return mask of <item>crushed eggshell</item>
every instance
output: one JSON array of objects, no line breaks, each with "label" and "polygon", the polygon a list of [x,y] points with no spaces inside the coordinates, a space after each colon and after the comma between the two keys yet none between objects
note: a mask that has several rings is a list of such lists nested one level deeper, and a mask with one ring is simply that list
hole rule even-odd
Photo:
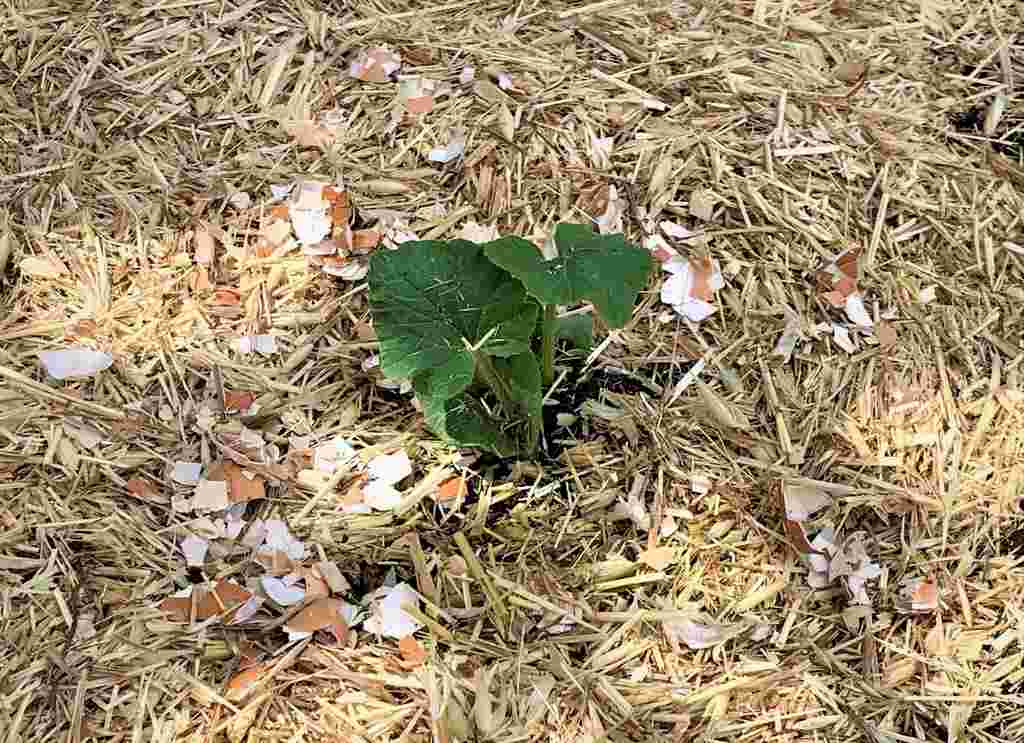
[{"label": "crushed eggshell", "polygon": [[608,200],[606,209],[597,219],[598,232],[603,235],[623,233],[623,218],[629,206],[625,198],[620,197],[616,186],[608,185]]},{"label": "crushed eggshell", "polygon": [[454,477],[442,482],[438,487],[435,497],[436,502],[444,502],[453,500],[465,496],[467,492],[467,483],[465,477]]},{"label": "crushed eggshell", "polygon": [[659,263],[664,263],[679,255],[677,251],[668,244],[660,235],[653,234],[645,237],[643,245]]},{"label": "crushed eggshell", "polygon": [[801,326],[800,316],[787,307],[783,309],[786,317],[786,324],[783,331],[772,352],[772,355],[782,358],[783,362],[787,363],[790,361],[798,343],[804,337]]},{"label": "crushed eggshell", "polygon": [[847,353],[852,354],[856,352],[856,346],[850,334],[849,329],[839,324],[832,324],[833,339],[837,346]]},{"label": "crushed eggshell", "polygon": [[274,576],[284,576],[293,572],[295,568],[295,564],[292,560],[284,551],[276,549],[270,549],[258,552],[254,556],[254,560],[260,564],[269,573]]},{"label": "crushed eggshell", "polygon": [[244,702],[262,685],[270,669],[274,666],[274,662],[268,662],[256,664],[243,669],[232,677],[228,683],[224,695],[228,701],[236,703]]},{"label": "crushed eggshell", "polygon": [[330,214],[330,205],[323,195],[326,184],[318,181],[300,181],[289,205],[289,215],[296,237],[302,245],[311,245],[318,244],[331,234],[333,223]]},{"label": "crushed eggshell", "polygon": [[667,514],[663,518],[659,534],[660,537],[664,538],[668,538],[675,534],[678,530],[678,525],[675,518],[672,514]]},{"label": "crushed eggshell", "polygon": [[126,482],[125,486],[130,493],[136,497],[146,501],[163,504],[167,503],[167,497],[162,495],[155,486],[147,481],[140,478],[132,478]]},{"label": "crushed eggshell", "polygon": [[637,496],[631,495],[625,500],[619,500],[615,505],[613,511],[618,516],[629,519],[635,524],[637,528],[643,531],[649,530],[651,526],[651,518],[643,502]]},{"label": "crushed eggshell", "polygon": [[358,281],[366,277],[368,273],[368,264],[365,259],[357,259],[341,256],[331,256],[324,259],[321,269],[324,273],[340,278],[347,281]]},{"label": "crushed eggshell", "polygon": [[196,228],[193,238],[194,242],[194,251],[193,258],[196,263],[204,265],[209,265],[213,263],[215,255],[215,240],[210,230],[203,226]]},{"label": "crushed eggshell", "polygon": [[284,626],[290,641],[305,638],[320,630],[325,630],[331,632],[338,643],[342,643],[347,639],[349,632],[349,626],[345,618],[346,603],[340,599],[330,598],[321,598],[312,602],[291,618]]},{"label": "crushed eggshell", "polygon": [[433,80],[419,76],[409,76],[399,80],[398,99],[408,113],[413,114],[422,114],[429,113],[434,109],[435,97],[439,87],[438,81]]},{"label": "crushed eggshell", "polygon": [[718,202],[718,196],[711,191],[704,189],[691,192],[689,204],[689,214],[705,222],[711,221],[713,217],[715,207]]},{"label": "crushed eggshell", "polygon": [[872,327],[874,323],[863,302],[863,298],[859,292],[855,292],[846,297],[844,304],[845,313],[851,322],[860,327]]},{"label": "crushed eggshell", "polygon": [[222,480],[201,479],[197,484],[193,493],[193,509],[197,511],[218,511],[226,509],[230,504],[228,493],[228,483]]},{"label": "crushed eggshell", "polygon": [[715,312],[716,308],[711,302],[714,296],[714,292],[724,287],[724,279],[717,261],[706,258],[697,260],[684,258],[680,256],[669,260],[663,264],[663,270],[672,274],[664,283],[661,290],[661,300],[675,309],[677,313],[694,322],[700,322]]},{"label": "crushed eggshell", "polygon": [[425,661],[427,657],[427,651],[417,639],[411,635],[407,635],[399,640],[398,646],[406,668],[411,669],[421,666]]},{"label": "crushed eggshell", "polygon": [[113,357],[107,353],[83,346],[74,346],[69,348],[39,352],[38,356],[48,374],[58,380],[92,377],[110,367],[113,363]]},{"label": "crushed eggshell", "polygon": [[381,234],[377,231],[372,229],[352,230],[351,237],[351,246],[354,251],[367,251],[377,246],[381,240]]},{"label": "crushed eggshell", "polygon": [[832,505],[832,498],[825,492],[812,486],[799,483],[783,482],[782,489],[787,519],[799,522],[808,520],[813,514]]},{"label": "crushed eggshell", "polygon": [[371,480],[363,489],[363,502],[373,510],[386,511],[393,510],[402,504],[402,494],[390,484],[381,480]]},{"label": "crushed eggshell", "polygon": [[274,519],[264,520],[265,540],[261,551],[274,550],[280,550],[293,560],[302,560],[306,555],[307,549],[304,543],[293,537],[284,521]]},{"label": "crushed eggshell", "polygon": [[466,138],[466,134],[465,129],[459,128],[453,128],[449,134],[449,140],[446,146],[442,147],[432,148],[428,154],[428,160],[433,162],[446,163],[450,162],[462,156],[465,152]]},{"label": "crushed eggshell", "polygon": [[357,453],[350,443],[342,437],[338,436],[314,448],[313,453],[313,465],[315,469],[326,474],[334,474],[339,467],[350,469],[357,460]]},{"label": "crushed eggshell", "polygon": [[186,564],[190,567],[202,567],[205,562],[206,555],[209,548],[209,540],[189,533],[181,542],[180,548],[186,559]]},{"label": "crushed eggshell", "polygon": [[399,639],[411,635],[423,625],[404,611],[402,605],[411,605],[418,610],[420,598],[419,594],[407,584],[400,583],[392,587],[382,587],[369,596],[370,606],[370,616],[363,621],[364,630],[381,636]]},{"label": "crushed eggshell", "polygon": [[392,454],[378,455],[367,464],[367,473],[371,479],[376,479],[391,485],[396,484],[412,473],[411,461],[406,451],[400,450]]},{"label": "crushed eggshell", "polygon": [[900,597],[897,601],[897,607],[901,612],[910,613],[925,613],[933,611],[938,608],[939,596],[938,588],[935,582],[928,579],[919,578],[906,581],[903,586]]},{"label": "crushed eggshell", "polygon": [[175,482],[184,485],[196,485],[200,480],[202,469],[202,464],[197,462],[193,462],[175,461],[172,467],[171,474],[171,479]]},{"label": "crushed eggshell", "polygon": [[337,240],[332,238],[323,240],[316,244],[306,245],[302,245],[302,254],[309,256],[332,256],[337,254],[344,249]]},{"label": "crushed eggshell", "polygon": [[327,561],[316,562],[316,567],[322,577],[332,592],[340,594],[346,593],[351,589],[351,585],[343,575],[335,562]]},{"label": "crushed eggshell", "polygon": [[246,604],[254,595],[233,581],[223,579],[216,583],[212,591],[201,585],[190,586],[165,599],[159,603],[158,608],[172,616],[168,618],[187,623],[191,616],[193,600],[195,604],[195,618],[199,621],[204,621],[227,611],[226,618],[241,621],[234,610]]},{"label": "crushed eggshell", "polygon": [[681,240],[690,240],[702,236],[702,232],[698,231],[693,231],[673,221],[666,220],[659,223],[659,227],[665,235],[674,239]]},{"label": "crushed eggshell", "polygon": [[657,571],[663,570],[675,561],[676,550],[672,547],[664,546],[662,547],[653,547],[638,553],[637,560]]},{"label": "crushed eggshell", "polygon": [[297,577],[288,576],[284,577],[261,576],[260,583],[267,596],[280,606],[290,606],[302,602],[306,596],[306,589],[296,585]]},{"label": "crushed eggshell", "polygon": [[329,585],[322,576],[316,565],[312,566],[300,566],[295,570],[295,575],[301,578],[305,584],[306,595],[307,600],[329,596],[331,592]]},{"label": "crushed eggshell", "polygon": [[246,354],[256,352],[262,355],[269,355],[277,352],[277,344],[275,335],[251,335],[241,336],[237,341],[237,348],[239,353]]},{"label": "crushed eggshell", "polygon": [[392,76],[401,68],[401,55],[384,47],[369,47],[359,51],[351,63],[349,73],[351,77],[368,82],[383,83],[392,81]]},{"label": "crushed eggshell", "polygon": [[244,469],[233,462],[225,461],[223,465],[223,473],[228,486],[228,495],[230,503],[236,504],[264,498],[266,493],[263,479],[254,473]]},{"label": "crushed eggshell", "polygon": [[610,168],[614,142],[614,137],[598,137],[592,134],[591,139],[591,159],[596,169],[601,170],[606,170]]},{"label": "crushed eggshell", "polygon": [[671,640],[684,643],[688,647],[695,650],[713,647],[735,637],[746,629],[745,624],[726,624],[698,621],[694,618],[681,618],[663,620],[663,627],[667,635]]}]

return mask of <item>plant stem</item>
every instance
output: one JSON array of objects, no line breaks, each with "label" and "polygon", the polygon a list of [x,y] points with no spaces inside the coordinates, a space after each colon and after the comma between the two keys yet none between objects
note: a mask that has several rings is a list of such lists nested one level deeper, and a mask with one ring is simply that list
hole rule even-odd
[{"label": "plant stem", "polygon": [[544,315],[542,327],[542,379],[545,387],[550,387],[554,382],[554,349],[557,320],[557,304],[546,304],[544,308]]},{"label": "plant stem", "polygon": [[532,416],[522,403],[514,401],[511,384],[495,367],[489,355],[476,349],[473,353],[476,361],[476,368],[480,376],[496,396],[507,413],[512,410],[527,417],[526,452],[532,454],[537,449],[541,432],[541,422],[539,418]]},{"label": "plant stem", "polygon": [[527,425],[527,444],[526,453],[531,455],[536,452],[539,446],[542,432],[542,420],[530,416]]}]

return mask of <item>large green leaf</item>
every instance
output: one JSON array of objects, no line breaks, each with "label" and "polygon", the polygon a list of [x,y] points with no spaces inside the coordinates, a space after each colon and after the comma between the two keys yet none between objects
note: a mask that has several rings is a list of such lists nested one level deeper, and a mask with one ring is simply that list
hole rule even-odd
[{"label": "large green leaf", "polygon": [[[464,446],[477,446],[491,449],[503,455],[513,455],[523,444],[527,449],[533,445],[532,441],[519,441],[503,429],[508,422],[495,419],[466,391],[472,382],[472,375],[467,377],[462,370],[455,370],[450,366],[421,372],[413,378],[414,389],[423,406],[428,426],[440,436]],[[539,431],[541,418],[542,390],[540,370],[537,360],[532,353],[525,353],[507,358],[494,358],[493,363],[495,371],[508,382],[511,402],[517,410],[506,412],[523,416],[535,426],[534,431]]]},{"label": "large green leaf", "polygon": [[[513,448],[499,423],[467,392],[477,376],[477,365],[492,356],[494,362],[510,361],[507,369],[530,376],[519,356],[532,357],[529,344],[537,322],[538,307],[519,281],[488,260],[479,245],[459,240],[448,242],[421,241],[406,242],[397,251],[378,251],[370,260],[370,301],[380,345],[381,369],[392,378],[411,377],[429,426],[439,435],[462,445],[487,447],[503,454]],[[526,411],[533,401],[526,392],[519,392],[516,382],[509,382],[513,403]]]},{"label": "large green leaf", "polygon": [[420,371],[449,369],[457,376],[455,383],[435,380],[431,386],[454,394],[474,361],[466,343],[491,356],[513,356],[530,350],[530,340],[537,321],[537,304],[527,296],[521,283],[486,258],[480,245],[461,240],[446,242],[436,241],[414,241],[403,243],[396,251],[379,250],[370,258],[369,297],[379,340],[382,372],[392,378],[411,378]]},{"label": "large green leaf", "polygon": [[424,413],[428,426],[441,437],[465,446],[473,446],[485,448],[504,454],[513,448],[501,429],[501,423],[490,418],[479,403],[466,393],[462,393],[447,399],[430,386],[429,372],[424,372],[413,378],[414,388],[424,408]]},{"label": "large green leaf", "polygon": [[506,237],[486,244],[483,249],[489,259],[521,281],[529,293],[545,304],[571,304],[584,301],[592,302],[600,315],[609,326],[616,328],[624,326],[631,316],[637,295],[645,286],[653,265],[649,252],[630,244],[620,235],[596,235],[587,225],[559,224],[555,231],[555,242],[559,255],[547,261],[532,243],[517,237]]},{"label": "large green leaf", "polygon": [[[414,385],[418,398],[426,405],[436,401],[442,401],[450,399],[462,393],[472,384],[475,374],[474,361],[473,357],[466,354],[458,354],[452,356],[449,362],[434,368],[421,371],[414,376]],[[433,426],[429,412],[427,413],[428,421]],[[433,413],[442,409],[435,408]]]}]

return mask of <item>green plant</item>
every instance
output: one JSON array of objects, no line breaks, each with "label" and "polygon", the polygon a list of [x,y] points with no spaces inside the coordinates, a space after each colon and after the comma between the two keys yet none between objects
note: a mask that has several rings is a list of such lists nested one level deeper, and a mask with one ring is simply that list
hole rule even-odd
[{"label": "green plant", "polygon": [[[556,335],[566,333],[557,323],[557,306],[589,301],[610,328],[622,327],[629,320],[637,295],[646,283],[653,263],[648,252],[627,243],[622,235],[597,236],[585,225],[559,224],[554,234],[558,255],[547,260],[530,241],[510,236],[481,245],[463,240],[405,242],[396,251],[377,251],[370,260],[369,297],[380,345],[381,369],[391,378],[411,378],[429,426],[440,435],[461,445],[486,447],[503,454],[534,451],[540,436],[543,389],[554,380],[554,346]],[[534,353],[535,338],[540,346],[540,360]]]}]

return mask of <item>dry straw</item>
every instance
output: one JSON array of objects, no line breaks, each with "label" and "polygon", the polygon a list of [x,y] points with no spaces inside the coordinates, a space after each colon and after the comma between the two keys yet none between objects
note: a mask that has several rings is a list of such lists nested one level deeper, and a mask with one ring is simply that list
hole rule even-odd
[{"label": "dry straw", "polygon": [[[1015,741],[1024,737],[1022,566],[1024,207],[1020,2],[734,2],[456,3],[150,2],[9,3],[0,19],[0,270],[0,741],[425,740],[974,741]],[[576,427],[552,434],[567,448],[559,460],[495,468],[445,449],[425,429],[408,396],[378,387],[364,283],[331,279],[299,253],[257,249],[272,185],[311,177],[343,183],[367,228],[376,209],[394,210],[419,237],[454,237],[470,218],[507,234],[543,236],[558,219],[594,220],[607,211],[611,185],[623,201],[624,229],[637,242],[666,219],[701,234],[667,243],[696,260],[712,257],[724,273],[715,313],[698,325],[674,315],[651,285],[628,328],[601,339],[587,369],[624,368],[644,383],[613,385]],[[194,519],[171,508],[173,462],[229,459],[269,484],[248,515],[285,519],[316,560],[334,562],[357,594],[377,588],[391,569],[421,593],[419,647],[354,631],[345,644],[284,643],[289,610],[267,609],[244,624],[170,621],[155,605],[190,582],[177,542]],[[352,515],[340,506],[352,478],[308,481],[244,448],[241,422],[285,456],[297,436],[347,438],[364,458],[402,446],[415,460],[415,482],[399,510]],[[867,584],[871,610],[851,609],[842,579],[814,591],[798,528],[787,528],[779,493],[787,483],[826,492],[838,536],[864,532],[864,548],[882,574]],[[350,79],[349,62],[368,45],[400,52],[402,72],[448,83],[428,114],[402,115],[398,85]],[[857,245],[856,280],[875,328],[844,351],[846,316],[823,298],[817,280],[844,250]],[[86,381],[47,380],[36,354],[78,343],[111,352],[115,366]],[[264,572],[241,548],[207,558],[205,577],[246,582]],[[455,470],[469,476],[470,496],[449,508],[434,502],[434,486]],[[935,603],[905,614],[908,579],[936,586]],[[275,353],[239,355],[232,343],[253,333],[276,336]],[[426,157],[465,130],[465,157],[443,165]],[[252,415],[224,411],[244,391],[256,400]],[[788,361],[773,351],[788,325],[794,345]],[[236,680],[255,658],[263,664],[242,693]],[[195,251],[213,244],[214,262],[196,264]],[[573,380],[567,377],[548,397],[566,398]]]}]

